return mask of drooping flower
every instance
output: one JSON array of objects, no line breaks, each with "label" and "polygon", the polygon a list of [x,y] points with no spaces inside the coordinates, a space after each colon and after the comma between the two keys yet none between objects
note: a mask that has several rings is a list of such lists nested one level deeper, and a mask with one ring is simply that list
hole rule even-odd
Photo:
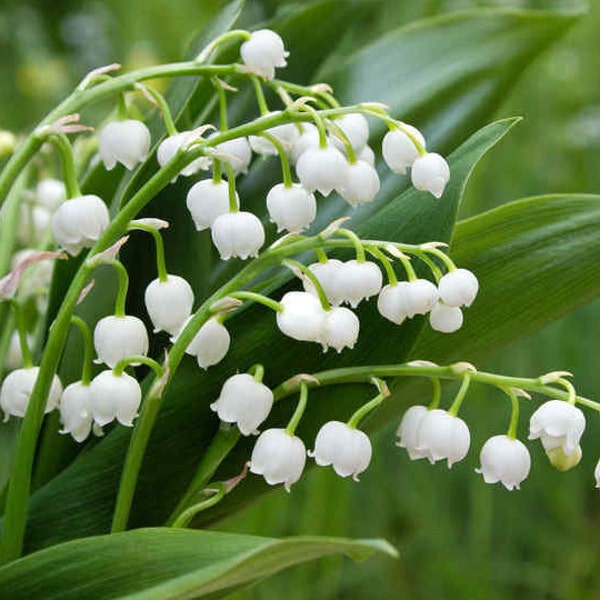
[{"label": "drooping flower", "polygon": [[455,463],[460,461],[467,455],[470,445],[470,432],[464,421],[458,417],[451,415],[446,410],[434,409],[428,411],[420,423],[415,447],[417,451],[424,452],[430,463],[446,459],[449,468]]},{"label": "drooping flower", "polygon": [[67,386],[64,390],[61,397],[59,406],[61,422],[63,426],[59,433],[66,434],[70,434],[76,442],[82,442],[88,437],[91,431],[93,418],[92,411],[92,396],[91,385],[85,385],[80,380]]},{"label": "drooping flower", "polygon": [[100,319],[96,324],[93,335],[94,345],[97,356],[96,363],[103,363],[112,368],[121,360],[133,356],[145,356],[148,351],[149,342],[147,332],[144,324],[139,318],[129,315],[121,316],[111,315]]},{"label": "drooping flower", "polygon": [[384,286],[378,296],[377,303],[377,307],[378,311],[383,317],[396,324],[401,325],[408,316],[407,303],[407,299],[408,295],[405,288],[409,285],[408,282],[399,282]]},{"label": "drooping flower", "polygon": [[546,451],[559,447],[568,455],[575,451],[578,446],[586,425],[585,416],[579,408],[565,401],[555,399],[545,402],[532,415],[530,421],[530,431],[529,440],[540,439]]},{"label": "drooping flower", "polygon": [[[266,129],[265,132],[276,138],[281,144],[286,151],[291,153],[292,149],[301,135],[299,130],[295,123],[286,123]],[[278,150],[269,139],[263,136],[251,135],[249,138],[250,147],[255,153],[267,156],[273,156],[278,154]],[[278,114],[282,111],[273,111],[263,116],[273,116]]]},{"label": "drooping flower", "polygon": [[[216,182],[211,179],[205,179],[196,183],[189,189],[186,200],[187,207],[193,219],[197,230],[200,231],[211,227],[216,219],[220,216],[229,212],[229,193],[227,181],[223,181]],[[237,206],[239,207],[239,197],[236,191],[235,197]]]},{"label": "drooping flower", "polygon": [[302,153],[299,157],[296,164],[296,172],[301,183],[310,192],[317,190],[324,196],[328,196],[333,189],[339,188],[343,185],[348,164],[347,160],[339,150],[329,144],[327,147],[316,147],[309,148]]},{"label": "drooping flower", "polygon": [[91,408],[94,420],[98,425],[103,426],[111,422],[115,419],[124,426],[133,426],[133,420],[136,416],[141,402],[142,394],[140,386],[136,379],[124,372],[118,375],[111,370],[105,370],[98,374],[92,381],[90,385],[91,393]]},{"label": "drooping flower", "polygon": [[427,191],[437,198],[441,197],[450,178],[450,172],[449,167],[445,159],[440,155],[436,153],[428,153],[417,158],[412,164],[411,179],[414,186],[417,190]]},{"label": "drooping flower", "polygon": [[268,193],[266,200],[267,208],[271,219],[277,226],[278,232],[285,229],[291,232],[298,232],[307,228],[315,218],[317,209],[316,202],[314,195],[310,193],[300,184],[294,184],[290,187],[286,187],[283,183],[275,185]]},{"label": "drooping flower", "polygon": [[188,354],[196,357],[199,367],[205,369],[218,363],[225,357],[229,349],[231,340],[230,335],[226,327],[216,318],[211,318],[203,324],[185,351]]},{"label": "drooping flower", "polygon": [[73,256],[77,255],[82,249],[92,247],[96,242],[109,224],[110,218],[108,210],[105,204],[97,195],[85,195],[67,200],[60,205],[52,217],[52,233],[57,243]]},{"label": "drooping flower", "polygon": [[529,451],[521,441],[511,438],[506,435],[496,435],[486,441],[481,450],[480,457],[481,468],[475,470],[482,475],[485,482],[491,484],[501,482],[508,490],[519,489],[520,484],[526,479],[530,471],[531,461]]},{"label": "drooping flower", "polygon": [[[225,163],[229,163],[235,175],[243,174],[247,173],[252,157],[252,151],[247,137],[241,137],[223,142],[215,146],[212,152],[212,156]],[[216,132],[209,136],[209,139],[219,134]]]},{"label": "drooping flower", "polygon": [[358,475],[367,469],[372,455],[372,448],[369,438],[364,432],[339,421],[329,421],[321,427],[316,438],[314,452],[307,453],[313,457],[318,466],[332,466],[335,472],[342,477],[347,477],[351,475],[354,480],[358,482]]},{"label": "drooping flower", "polygon": [[301,154],[310,148],[319,148],[319,133],[317,127],[311,123],[303,123],[300,125],[301,129],[300,135],[293,142],[290,151],[290,156],[294,164],[296,163]]},{"label": "drooping flower", "polygon": [[367,203],[372,202],[379,191],[380,187],[380,182],[378,174],[374,167],[363,161],[357,160],[356,162],[347,166],[343,182],[337,189],[343,199],[352,206],[356,206]]},{"label": "drooping flower", "polygon": [[[338,118],[333,121],[342,131],[346,136],[355,152],[360,152],[367,144],[369,136],[369,126],[366,118],[361,113],[350,113]],[[337,148],[343,151],[345,147],[344,141],[334,135],[332,138],[333,142]]]},{"label": "drooping flower", "polygon": [[37,204],[52,212],[57,209],[60,204],[66,199],[66,188],[63,181],[53,178],[43,178],[37,184],[35,192],[35,199]]},{"label": "drooping flower", "polygon": [[460,308],[448,306],[442,302],[438,302],[432,309],[429,315],[430,324],[433,330],[445,333],[452,333],[460,329],[463,323],[463,316]]},{"label": "drooping flower", "polygon": [[263,29],[252,32],[250,39],[244,42],[240,48],[240,53],[243,63],[253,71],[267,79],[272,79],[275,74],[275,68],[280,67],[284,67],[287,65],[286,58],[289,54],[285,49],[283,41],[280,36],[273,31],[268,29]]},{"label": "drooping flower", "polygon": [[470,306],[478,293],[479,285],[477,278],[472,272],[466,269],[458,268],[445,274],[440,280],[438,285],[439,289],[439,295],[444,304],[455,307],[464,306]]},{"label": "drooping flower", "polygon": [[154,327],[155,332],[163,330],[174,335],[180,330],[182,325],[190,316],[194,300],[194,294],[190,285],[184,278],[174,275],[167,275],[167,281],[161,281],[157,278],[148,285],[145,291],[145,305]]},{"label": "drooping flower", "polygon": [[[162,168],[175,156],[179,149],[193,139],[194,131],[184,131],[168,137],[159,144],[156,156],[159,164]],[[205,156],[201,156],[190,163],[180,171],[179,175],[186,176],[192,175],[203,169],[207,169],[210,164],[210,158]],[[174,180],[179,176],[177,175]]]},{"label": "drooping flower", "polygon": [[292,485],[300,479],[306,460],[306,447],[299,437],[287,433],[285,429],[274,428],[266,430],[260,434],[253,449],[249,467],[251,472],[263,476],[269,485],[283,484],[288,493]]},{"label": "drooping flower", "polygon": [[343,300],[349,303],[351,307],[356,308],[361,301],[376,295],[381,291],[383,280],[381,270],[374,262],[366,261],[359,261],[354,259],[343,263],[343,271],[341,272],[340,285],[343,292]]},{"label": "drooping flower", "polygon": [[119,163],[123,164],[128,170],[132,170],[138,162],[146,161],[150,148],[151,140],[150,132],[144,123],[138,120],[129,119],[110,122],[101,129],[98,135],[98,151],[106,169],[111,171]]},{"label": "drooping flower", "polygon": [[396,443],[397,447],[405,448],[411,460],[416,460],[424,458],[428,455],[426,449],[418,449],[417,446],[420,427],[423,420],[428,413],[427,406],[416,405],[409,408],[404,414],[397,431],[398,440]]},{"label": "drooping flower", "polygon": [[[336,306],[342,303],[344,299],[343,278],[343,262],[337,259],[329,259],[324,262],[316,262],[308,266],[318,280],[322,287],[328,300],[332,306]],[[304,277],[302,281],[305,291],[317,297],[316,289],[308,277]]]},{"label": "drooping flower", "polygon": [[261,221],[251,212],[241,211],[237,212],[228,212],[217,217],[212,224],[211,232],[212,240],[224,261],[234,257],[245,259],[251,256],[256,257],[265,240],[265,233]]},{"label": "drooping flower", "polygon": [[257,381],[249,373],[241,373],[229,377],[224,383],[218,400],[210,405],[211,410],[217,413],[220,420],[229,423],[236,423],[242,435],[249,435],[255,433],[257,429],[266,419],[271,409],[273,402],[273,392],[265,385]]},{"label": "drooping flower", "polygon": [[316,297],[307,292],[302,292],[292,291],[285,294],[281,299],[282,310],[276,313],[276,319],[279,329],[286,335],[294,339],[301,341],[320,341],[322,337],[325,324],[326,312]]},{"label": "drooping flower", "polygon": [[[390,131],[384,136],[382,144],[382,154],[385,161],[391,170],[401,174],[405,174],[408,167],[412,167],[419,154],[417,147],[409,135],[400,129],[395,129]],[[426,145],[424,137],[419,130],[409,124],[404,124],[402,128],[409,132],[424,149]]]},{"label": "drooping flower", "polygon": [[325,320],[321,335],[320,342],[323,346],[324,351],[331,347],[339,353],[346,347],[352,349],[356,343],[359,334],[360,324],[359,320],[355,313],[348,308],[337,306],[339,307],[333,307],[325,313]]}]

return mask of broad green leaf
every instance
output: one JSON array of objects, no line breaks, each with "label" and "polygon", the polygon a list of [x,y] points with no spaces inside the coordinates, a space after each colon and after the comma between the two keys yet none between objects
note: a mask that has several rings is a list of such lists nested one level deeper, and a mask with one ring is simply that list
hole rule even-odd
[{"label": "broad green leaf", "polygon": [[79,600],[86,598],[97,600],[120,599],[140,600],[222,598],[232,591],[248,586],[290,566],[332,554],[343,554],[355,560],[361,560],[377,552],[397,558],[397,551],[384,540],[352,540],[337,538],[304,537],[279,539],[215,532],[199,532],[187,530],[162,528],[139,530],[108,536],[94,537],[67,543],[36,553],[0,569],[0,590],[13,600]]}]

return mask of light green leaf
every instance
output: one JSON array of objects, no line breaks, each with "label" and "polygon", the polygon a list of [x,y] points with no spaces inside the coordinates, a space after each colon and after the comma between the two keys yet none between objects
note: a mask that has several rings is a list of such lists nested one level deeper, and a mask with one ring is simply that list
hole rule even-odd
[{"label": "light green leaf", "polygon": [[397,551],[384,540],[352,540],[337,538],[305,537],[278,539],[214,532],[198,532],[187,530],[162,528],[139,530],[112,535],[88,538],[67,543],[36,553],[0,569],[0,590],[7,592],[12,600],[79,600],[86,598],[97,600],[120,599],[143,600],[212,598],[222,598],[232,591],[248,586],[290,566],[332,554],[342,554],[359,561],[377,552],[397,558]]}]

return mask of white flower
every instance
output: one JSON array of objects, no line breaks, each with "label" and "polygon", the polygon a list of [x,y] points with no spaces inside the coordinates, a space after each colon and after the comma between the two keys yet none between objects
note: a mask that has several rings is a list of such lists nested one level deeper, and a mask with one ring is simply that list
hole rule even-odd
[{"label": "white flower", "polygon": [[140,386],[136,379],[124,372],[120,375],[116,375],[112,370],[105,370],[96,376],[90,384],[91,392],[91,408],[94,420],[98,425],[103,426],[111,422],[116,418],[118,422],[125,426],[133,426],[133,420],[136,416],[141,402],[142,394]]},{"label": "white flower", "polygon": [[449,167],[445,159],[440,155],[436,153],[428,153],[417,158],[412,165],[411,175],[412,183],[417,190],[428,191],[437,198],[441,197],[450,178],[450,172]]},{"label": "white flower", "polygon": [[419,314],[424,315],[431,311],[438,301],[439,296],[437,287],[430,281],[423,279],[416,279],[408,283],[407,313],[409,318]]},{"label": "white flower", "polygon": [[73,199],[67,200],[59,206],[52,218],[52,233],[57,243],[73,256],[77,255],[83,248],[92,247],[96,242],[109,224],[110,218],[108,210],[105,204],[97,195],[85,195]]},{"label": "white flower", "polygon": [[409,408],[404,414],[397,431],[398,440],[395,444],[399,447],[406,449],[411,460],[418,460],[427,456],[427,450],[417,449],[417,444],[419,431],[422,421],[428,413],[427,407],[418,405]]},{"label": "white flower", "polygon": [[429,316],[430,324],[433,329],[440,332],[451,333],[460,329],[463,323],[463,316],[460,308],[448,306],[439,301],[432,309]]},{"label": "white flower", "polygon": [[64,390],[62,394],[59,407],[61,422],[63,426],[59,433],[65,434],[67,433],[71,435],[75,441],[82,442],[89,436],[92,426],[93,415],[92,414],[92,394],[91,385],[84,385],[80,380],[67,386]]},{"label": "white flower", "polygon": [[579,444],[570,454],[566,454],[561,446],[560,446],[545,450],[547,456],[552,466],[560,471],[567,471],[577,466],[582,458],[582,450]]},{"label": "white flower", "polygon": [[227,328],[215,318],[211,318],[203,324],[185,351],[188,354],[196,357],[198,364],[201,368],[205,369],[220,362],[226,355],[229,349],[231,339]]},{"label": "white flower", "polygon": [[358,339],[360,324],[358,317],[350,310],[344,307],[334,307],[325,313],[325,320],[323,329],[319,340],[322,345],[324,352],[330,346],[334,348],[339,354],[345,346],[352,349]]},{"label": "white flower", "polygon": [[360,151],[356,153],[356,159],[359,161],[365,162],[372,167],[376,166],[375,165],[375,154],[370,146],[366,145]]},{"label": "white flower", "polygon": [[139,318],[130,315],[120,316],[111,315],[100,319],[96,324],[93,335],[94,345],[97,355],[96,363],[103,363],[112,368],[121,360],[129,357],[147,354],[149,342],[147,332],[144,324]]},{"label": "white flower", "polygon": [[287,66],[286,57],[290,54],[285,50],[283,41],[280,36],[271,30],[267,29],[262,29],[253,32],[249,40],[245,41],[240,48],[240,53],[243,63],[254,72],[267,79],[271,79],[275,76],[275,67],[283,67]]},{"label": "white flower", "polygon": [[432,465],[435,461],[447,459],[449,469],[454,463],[461,461],[467,454],[470,444],[470,432],[464,421],[458,417],[450,415],[446,410],[434,409],[427,412],[420,423],[415,449],[424,453]]},{"label": "white flower", "polygon": [[550,400],[541,405],[532,415],[530,421],[530,432],[529,439],[532,440],[540,438],[546,451],[559,447],[568,455],[575,451],[578,446],[586,425],[585,416],[579,408],[565,401],[559,400]]},{"label": "white flower", "polygon": [[377,304],[377,308],[380,314],[385,318],[396,324],[401,325],[408,316],[407,305],[408,294],[406,290],[410,283],[407,282],[400,282],[393,284],[389,284],[383,287],[378,297]]},{"label": "white flower", "polygon": [[[158,163],[162,167],[171,160],[183,145],[193,140],[195,134],[194,131],[185,131],[166,138],[159,144],[156,155]],[[193,161],[180,171],[179,175],[188,176],[192,175],[200,170],[208,168],[210,164],[210,159],[204,155]],[[173,180],[177,180],[177,175]]]},{"label": "white flower", "polygon": [[294,164],[295,164],[302,153],[310,148],[318,148],[320,140],[317,127],[311,123],[302,123],[301,126],[302,131],[299,136],[294,141],[290,150],[290,155]]},{"label": "white flower", "polygon": [[[2,383],[0,390],[0,406],[5,414],[4,421],[8,420],[10,416],[24,417],[26,412],[30,397],[37,379],[39,371],[39,367],[29,367],[15,370],[8,374]],[[47,413],[57,407],[62,393],[62,385],[56,374],[53,378],[46,402],[45,411]]]},{"label": "white flower", "polygon": [[351,260],[344,263],[341,275],[340,285],[342,286],[344,302],[348,302],[354,309],[363,299],[367,299],[380,293],[382,286],[382,274],[380,269],[375,263],[368,261],[360,262],[356,260]]},{"label": "white flower", "polygon": [[380,188],[380,181],[376,170],[366,162],[359,160],[347,166],[343,182],[337,189],[343,199],[352,206],[355,206],[373,201]]},{"label": "white flower", "polygon": [[271,220],[277,225],[278,232],[286,229],[291,232],[297,232],[306,229],[312,222],[315,218],[317,209],[314,195],[310,193],[300,184],[294,184],[290,187],[286,187],[283,183],[274,186],[267,194],[266,203]]},{"label": "white flower", "polygon": [[[186,202],[187,207],[190,212],[197,230],[200,231],[211,227],[216,219],[220,216],[229,212],[229,198],[228,183],[225,181],[216,182],[211,179],[205,179],[194,184],[188,191]],[[239,197],[236,191],[235,197],[237,207],[239,207]]]},{"label": "white flower", "polygon": [[[343,269],[344,263],[337,259],[329,259],[324,262],[320,262],[314,263],[308,266],[320,283],[331,305],[336,306],[342,303],[344,299],[343,278]],[[302,281],[305,291],[317,296],[316,290],[308,277],[303,277]]]},{"label": "white flower", "polygon": [[253,449],[250,462],[250,472],[263,476],[269,485],[284,484],[284,488],[289,492],[291,485],[299,480],[306,462],[306,450],[304,444],[300,438],[289,434],[283,429],[267,429],[259,436]]},{"label": "white flower", "polygon": [[485,482],[491,484],[501,482],[508,490],[519,489],[521,482],[525,480],[530,472],[531,460],[529,452],[525,445],[517,439],[512,439],[506,435],[496,435],[486,441],[481,450],[480,455],[481,468],[475,472],[482,474]]},{"label": "white flower", "polygon": [[478,293],[479,285],[477,278],[472,272],[466,269],[458,268],[445,274],[440,280],[438,285],[440,299],[448,306],[452,306],[456,307],[463,306],[470,306]]},{"label": "white flower", "polygon": [[596,480],[596,488],[600,490],[600,459],[599,459],[596,465],[594,473],[594,476]]},{"label": "white flower", "polygon": [[[369,128],[367,120],[361,113],[350,113],[334,120],[333,123],[338,126],[347,137],[354,151],[358,152],[366,146],[369,136]],[[333,134],[332,140],[336,147],[341,150],[345,149],[345,144],[341,139]]]},{"label": "white flower", "polygon": [[[235,175],[247,173],[252,157],[252,151],[247,137],[240,137],[220,143],[214,147],[211,154],[219,160],[230,164]],[[219,134],[219,132],[215,132],[209,136],[209,139]]]},{"label": "white flower", "polygon": [[372,448],[369,438],[364,432],[339,421],[329,421],[321,427],[316,437],[314,453],[308,452],[309,456],[313,456],[317,465],[322,466],[332,465],[335,472],[343,478],[352,475],[353,480],[358,481],[358,475],[367,469],[372,455]]},{"label": "white flower", "polygon": [[281,299],[282,310],[276,313],[276,317],[277,325],[284,334],[294,339],[301,341],[319,341],[321,340],[326,318],[326,312],[316,297],[307,292],[302,292],[292,291],[285,294]]},{"label": "white flower", "polygon": [[[390,130],[384,137],[382,144],[382,154],[385,161],[391,170],[401,174],[405,174],[407,168],[412,166],[416,159],[420,157],[417,147],[407,133],[401,129]],[[424,149],[426,145],[425,139],[419,130],[409,124],[404,124],[403,129],[408,131]]]},{"label": "white flower", "polygon": [[37,204],[50,211],[54,211],[66,198],[66,188],[63,181],[53,178],[45,178],[40,180],[36,187],[35,198]]},{"label": "white flower", "polygon": [[273,393],[267,386],[257,381],[250,374],[242,373],[231,376],[225,381],[219,397],[216,402],[210,405],[211,410],[217,413],[220,420],[229,423],[237,423],[240,432],[246,436],[256,432],[257,428],[265,421],[271,409],[273,402]]},{"label": "white flower", "polygon": [[98,135],[98,152],[107,170],[112,170],[118,162],[123,164],[128,170],[132,170],[138,162],[145,161],[149,153],[151,141],[150,133],[145,124],[138,120],[111,121],[101,129]]},{"label": "white flower", "polygon": [[[287,152],[291,153],[292,149],[300,137],[300,132],[295,123],[285,123],[267,129],[265,132],[276,138]],[[255,153],[269,156],[278,154],[276,147],[265,137],[261,136],[251,135],[249,139],[250,146]],[[273,116],[281,113],[281,111],[274,111],[263,116]]]},{"label": "white flower", "polygon": [[17,232],[18,241],[25,245],[35,245],[43,240],[49,228],[52,219],[52,215],[50,211],[44,207],[38,205],[32,206],[23,203],[20,208],[20,214]]},{"label": "white flower", "polygon": [[320,147],[313,148],[309,148],[300,155],[296,164],[296,170],[299,180],[308,191],[313,192],[317,190],[324,196],[328,196],[332,190],[341,187],[345,179],[345,174],[348,167],[348,162],[342,153],[334,147],[330,146],[324,148]]},{"label": "white flower", "polygon": [[261,221],[251,212],[240,211],[223,214],[217,217],[213,223],[211,230],[212,239],[223,260],[227,260],[232,257],[239,257],[244,260],[250,256],[256,257],[265,240],[265,233]]},{"label": "white flower", "polygon": [[184,278],[174,275],[167,275],[167,280],[163,282],[157,278],[148,285],[145,291],[145,305],[154,326],[155,333],[162,330],[175,335],[190,315],[194,300],[194,294],[190,285]]}]

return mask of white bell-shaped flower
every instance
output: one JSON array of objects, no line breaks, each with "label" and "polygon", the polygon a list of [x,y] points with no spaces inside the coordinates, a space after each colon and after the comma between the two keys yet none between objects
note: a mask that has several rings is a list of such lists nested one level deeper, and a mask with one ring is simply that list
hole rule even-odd
[{"label": "white bell-shaped flower", "polygon": [[416,279],[408,283],[407,313],[409,317],[419,314],[424,315],[431,311],[438,301],[439,297],[438,289],[431,281],[424,279]]},{"label": "white bell-shaped flower", "polygon": [[37,204],[52,212],[57,209],[60,204],[66,199],[66,188],[63,181],[53,178],[44,178],[39,181],[36,187],[35,194],[35,199]]},{"label": "white bell-shaped flower", "polygon": [[133,420],[136,416],[142,399],[142,392],[139,384],[135,378],[125,373],[117,375],[111,370],[105,370],[98,374],[92,381],[90,385],[91,391],[91,408],[94,421],[101,427],[111,422],[115,419],[124,426],[133,426]]},{"label": "white bell-shaped flower", "polygon": [[70,434],[74,440],[80,443],[87,439],[91,431],[93,418],[92,411],[92,390],[91,385],[84,385],[80,380],[67,386],[64,390],[62,394],[59,407],[61,422],[63,426],[59,433],[66,434]]},{"label": "white bell-shaped flower", "polygon": [[575,451],[579,444],[586,425],[585,416],[579,408],[565,401],[555,399],[545,402],[532,415],[530,421],[530,432],[529,439],[532,440],[540,438],[546,451],[559,447],[568,455]]},{"label": "white bell-shaped flower", "polygon": [[111,315],[100,319],[95,326],[93,337],[97,358],[95,362],[103,363],[112,368],[121,360],[133,356],[145,356],[148,351],[149,342],[147,332],[144,324],[139,318],[130,315],[120,316]]},{"label": "white bell-shaped flower", "polygon": [[36,245],[44,240],[52,221],[52,212],[43,206],[35,205],[33,206],[23,203],[20,208],[20,215],[17,230],[17,237],[19,242],[24,245]]},{"label": "white bell-shaped flower", "polygon": [[445,274],[440,280],[438,285],[440,299],[448,306],[455,306],[453,307],[465,306],[469,307],[472,303],[477,295],[479,288],[479,284],[475,275],[467,269],[459,268]]},{"label": "white bell-shaped flower", "polygon": [[596,481],[596,485],[595,487],[600,490],[600,458],[597,463],[595,468],[594,475]]},{"label": "white bell-shaped flower", "polygon": [[[162,167],[170,161],[184,144],[190,142],[195,134],[193,131],[185,131],[166,138],[159,144],[156,155],[158,163]],[[205,156],[201,156],[193,161],[181,170],[179,174],[185,176],[189,176],[195,174],[200,170],[209,168],[211,159]],[[173,180],[177,180],[177,175]]]},{"label": "white bell-shaped flower", "polygon": [[375,154],[373,150],[370,146],[366,145],[360,151],[356,153],[356,159],[359,161],[365,162],[371,166],[371,167],[375,167]]},{"label": "white bell-shaped flower", "polygon": [[[241,137],[223,142],[215,146],[212,152],[212,156],[225,163],[229,163],[235,175],[243,174],[247,173],[252,157],[252,151],[247,137]],[[215,132],[209,136],[209,139],[219,134]]]},{"label": "white bell-shaped flower", "polygon": [[[300,137],[301,133],[295,123],[285,123],[267,129],[265,132],[276,138],[281,144],[287,153],[291,153],[293,148]],[[250,147],[255,153],[267,156],[273,156],[278,154],[277,149],[267,137],[251,135],[249,138]],[[281,113],[280,111],[274,111],[264,116],[273,116]]]},{"label": "white bell-shaped flower", "polygon": [[[369,127],[367,119],[361,113],[350,113],[334,120],[334,124],[338,126],[347,137],[354,151],[358,152],[364,148],[367,144],[369,136]],[[332,137],[333,142],[338,149],[343,150],[345,146],[344,142],[334,134]]]},{"label": "white bell-shaped flower", "polygon": [[446,459],[449,468],[455,463],[460,461],[467,455],[470,444],[470,432],[465,422],[456,416],[450,415],[446,410],[434,409],[427,412],[420,424],[417,437],[416,450],[425,453],[431,465],[437,461]]},{"label": "white bell-shaped flower", "polygon": [[359,160],[347,166],[344,179],[338,190],[343,199],[352,206],[356,206],[367,203],[372,202],[379,191],[380,187],[380,181],[376,170],[366,162]]},{"label": "white bell-shaped flower", "polygon": [[265,240],[265,233],[261,221],[251,212],[240,211],[227,213],[218,216],[213,223],[211,230],[212,240],[224,261],[234,257],[245,259],[250,256],[256,257]]},{"label": "white bell-shaped flower", "polygon": [[463,323],[463,315],[460,308],[448,306],[439,301],[432,309],[429,315],[430,325],[434,330],[445,333],[452,333],[460,329]]},{"label": "white bell-shaped flower", "polygon": [[427,191],[437,198],[441,197],[450,178],[450,169],[445,159],[440,155],[436,153],[428,153],[417,158],[412,165],[411,176],[412,183],[417,190]]},{"label": "white bell-shaped flower", "polygon": [[481,468],[475,470],[482,475],[485,482],[490,484],[501,483],[509,490],[519,489],[522,482],[526,479],[530,472],[531,460],[529,452],[525,445],[519,440],[510,438],[506,435],[496,435],[486,441],[481,450],[480,455]]},{"label": "white bell-shaped flower", "polygon": [[167,275],[167,281],[161,281],[157,278],[148,285],[145,291],[145,305],[156,332],[163,330],[174,335],[180,330],[183,324],[190,316],[194,300],[194,294],[190,285],[184,278],[174,275]]},{"label": "white bell-shaped flower", "polygon": [[[4,421],[8,420],[10,416],[24,417],[28,406],[29,400],[38,376],[39,371],[39,367],[31,367],[18,369],[9,373],[4,380],[0,389],[0,407],[4,413]],[[55,375],[53,378],[46,402],[45,410],[46,414],[58,406],[62,392],[62,386],[59,378]]]},{"label": "white bell-shaped flower", "polygon": [[219,363],[226,355],[229,349],[231,340],[230,335],[226,327],[215,318],[211,318],[203,324],[185,351],[188,354],[196,357],[199,367],[205,369]]},{"label": "white bell-shaped flower", "polygon": [[354,480],[358,482],[358,475],[367,469],[372,455],[372,447],[369,438],[364,432],[339,421],[329,421],[321,427],[316,438],[314,452],[307,453],[313,457],[318,466],[332,466],[335,472],[342,477],[347,477],[351,475]]},{"label": "white bell-shaped flower", "polygon": [[276,223],[278,232],[285,230],[292,232],[298,232],[308,228],[316,216],[317,209],[316,202],[314,195],[310,193],[300,184],[294,184],[290,187],[286,187],[283,183],[276,185],[267,193],[266,204],[272,222]]},{"label": "white bell-shaped flower", "polygon": [[151,140],[150,132],[144,123],[138,120],[128,119],[130,120],[114,121],[109,123],[102,128],[98,135],[98,152],[107,170],[112,170],[118,162],[123,164],[128,170],[132,170],[138,162],[146,161],[150,148]]},{"label": "white bell-shaped flower", "polygon": [[77,255],[82,249],[92,247],[96,242],[109,224],[110,218],[107,206],[97,195],[86,195],[68,200],[61,204],[52,217],[52,233],[57,243],[73,256]]},{"label": "white bell-shaped flower", "polygon": [[210,405],[211,410],[217,413],[220,420],[229,423],[236,423],[241,433],[246,436],[257,433],[257,429],[266,419],[272,407],[273,401],[273,392],[265,385],[257,381],[249,373],[242,373],[231,376],[227,379],[222,387],[220,395],[216,402]]},{"label": "white bell-shaped flower", "polygon": [[[229,212],[229,198],[228,183],[222,180],[217,183],[211,179],[205,179],[194,184],[188,191],[186,202],[187,207],[190,212],[197,230],[200,231],[211,227],[216,219],[220,216]],[[237,205],[239,209],[239,197],[236,191],[235,197]]]},{"label": "white bell-shaped flower", "polygon": [[318,341],[322,339],[326,316],[326,312],[317,298],[308,292],[291,291],[285,294],[281,299],[282,310],[276,313],[277,326],[287,336],[300,341]]},{"label": "white bell-shaped flower", "polygon": [[352,349],[356,343],[359,335],[360,323],[358,318],[354,312],[347,308],[338,306],[331,309],[325,313],[325,321],[320,341],[325,352],[330,346],[339,353],[346,347]]},{"label": "white bell-shaped flower", "polygon": [[294,164],[296,163],[301,154],[310,148],[315,149],[319,147],[320,140],[318,128],[313,123],[302,123],[300,127],[301,127],[300,135],[294,141],[290,150],[290,156]]},{"label": "white bell-shaped flower", "polygon": [[251,472],[263,476],[269,485],[284,484],[284,488],[289,492],[292,485],[300,479],[306,460],[306,447],[299,437],[287,433],[285,429],[274,428],[266,430],[260,434],[253,449],[249,467]]},{"label": "white bell-shaped flower", "polygon": [[300,155],[296,164],[296,172],[301,183],[308,191],[313,192],[317,190],[324,196],[328,196],[333,189],[339,188],[344,184],[348,164],[347,160],[339,150],[329,144],[328,146],[324,147],[309,148]]},{"label": "white bell-shaped flower", "polygon": [[399,282],[394,284],[388,284],[382,288],[377,300],[377,308],[380,314],[385,318],[400,326],[408,316],[408,296],[407,289],[410,283],[406,282]]},{"label": "white bell-shaped flower", "polygon": [[252,32],[250,39],[244,42],[240,48],[240,54],[243,62],[249,69],[267,79],[273,79],[275,72],[275,68],[287,66],[286,58],[290,54],[285,49],[283,41],[281,37],[273,31],[268,29],[262,29]]},{"label": "white bell-shaped flower", "polygon": [[397,431],[398,440],[396,443],[397,447],[405,448],[411,460],[416,460],[424,458],[428,455],[427,450],[417,448],[419,432],[421,424],[429,411],[426,406],[416,405],[409,408],[404,414]]},{"label": "white bell-shaped flower", "polygon": [[[382,154],[385,161],[392,171],[402,174],[406,174],[406,169],[413,166],[413,164],[419,156],[419,150],[409,135],[400,129],[395,129],[390,131],[384,136],[382,144]],[[411,125],[404,124],[403,129],[407,130],[423,149],[427,146],[424,138],[420,131]]]},{"label": "white bell-shaped flower", "polygon": [[381,271],[375,262],[351,260],[344,263],[341,280],[344,300],[354,308],[363,300],[376,295],[381,291],[383,280]]},{"label": "white bell-shaped flower", "polygon": [[[340,304],[344,301],[343,271],[344,263],[337,259],[329,259],[324,262],[320,262],[314,263],[308,266],[318,280],[322,287],[328,300],[332,306],[336,306]],[[305,291],[317,297],[317,292],[309,278],[304,277],[302,281]]]}]

